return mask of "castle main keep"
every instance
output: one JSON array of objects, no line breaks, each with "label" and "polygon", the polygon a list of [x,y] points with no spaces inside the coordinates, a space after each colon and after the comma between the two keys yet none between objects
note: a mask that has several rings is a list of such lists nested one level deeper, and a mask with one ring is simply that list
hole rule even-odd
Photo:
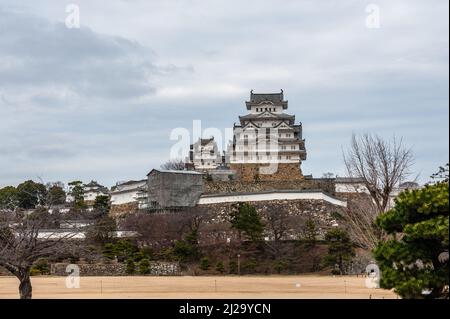
[{"label": "castle main keep", "polygon": [[280,93],[256,93],[250,92],[250,100],[245,102],[248,114],[239,117],[239,124],[233,126],[233,140],[228,150],[230,168],[235,171],[238,177],[244,181],[263,180],[298,180],[303,179],[300,163],[306,159],[305,141],[302,135],[302,123],[295,123],[295,115],[290,115],[285,112],[288,108],[288,101],[284,99],[283,89]]}]

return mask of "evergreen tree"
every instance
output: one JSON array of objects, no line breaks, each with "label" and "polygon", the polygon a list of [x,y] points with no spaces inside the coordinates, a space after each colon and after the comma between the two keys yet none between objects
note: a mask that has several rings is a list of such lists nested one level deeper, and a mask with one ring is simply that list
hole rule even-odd
[{"label": "evergreen tree", "polygon": [[80,181],[73,181],[68,184],[71,188],[71,190],[69,194],[72,196],[73,200],[73,204],[76,209],[82,209],[86,208],[86,205],[84,201],[84,196],[83,183]]},{"label": "evergreen tree", "polygon": [[347,232],[341,229],[337,228],[332,228],[326,233],[325,238],[328,243],[328,253],[325,259],[325,264],[329,266],[335,266],[337,265],[340,276],[341,275],[345,274],[348,265],[355,254],[354,252],[353,245]]},{"label": "evergreen tree", "polygon": [[224,265],[222,261],[218,261],[220,262],[217,262],[216,267],[216,271],[221,272],[219,273],[224,273],[225,270]]},{"label": "evergreen tree", "polygon": [[39,205],[45,205],[47,196],[47,191],[46,186],[40,183],[37,183],[31,180],[29,180],[22,183],[17,186],[17,194],[18,206],[25,209],[30,209],[34,208]]},{"label": "evergreen tree", "polygon": [[264,224],[261,218],[256,210],[252,205],[245,203],[238,204],[232,211],[230,218],[231,227],[239,232],[239,237],[243,233],[249,240],[254,241],[261,241],[264,229]]},{"label": "evergreen tree", "polygon": [[110,201],[109,196],[105,195],[98,195],[100,196],[96,196],[93,207],[96,212],[101,215],[104,215],[108,213],[110,209]]},{"label": "evergreen tree", "polygon": [[139,270],[140,274],[144,274],[143,275],[151,273],[150,272],[150,263],[148,259],[142,259],[139,263]]},{"label": "evergreen tree", "polygon": [[200,269],[201,269],[205,271],[209,269],[210,267],[210,262],[208,258],[209,257],[203,257],[200,261]]},{"label": "evergreen tree", "polygon": [[134,259],[129,258],[127,261],[126,268],[126,273],[129,274],[133,274],[135,271],[135,264],[133,260]]},{"label": "evergreen tree", "polygon": [[449,186],[447,180],[432,185],[428,185],[421,189],[403,191],[398,197],[394,208],[378,217],[376,221],[377,225],[393,237],[390,239],[379,243],[374,251],[374,255],[379,265],[382,275],[380,281],[381,287],[389,289],[393,288],[402,298],[437,298],[448,297],[449,274],[448,263],[449,235]]}]

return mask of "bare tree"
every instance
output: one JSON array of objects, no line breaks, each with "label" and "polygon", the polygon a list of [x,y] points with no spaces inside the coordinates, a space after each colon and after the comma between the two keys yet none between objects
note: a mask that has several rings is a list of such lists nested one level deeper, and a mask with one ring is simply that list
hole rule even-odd
[{"label": "bare tree", "polygon": [[410,169],[413,163],[413,155],[411,149],[405,147],[402,140],[394,138],[390,141],[385,141],[381,137],[374,135],[366,134],[359,137],[353,134],[350,147],[344,155],[344,162],[346,166],[348,176],[362,183],[367,191],[360,189],[355,189],[354,193],[348,197],[348,204],[346,212],[344,216],[349,226],[349,233],[353,240],[362,247],[368,249],[373,249],[382,235],[381,231],[375,226],[374,222],[378,215],[386,211],[393,191],[406,177],[410,175]]},{"label": "bare tree", "polygon": [[265,241],[265,245],[269,250],[275,258],[279,258],[281,254],[282,244],[282,240],[285,240],[289,232],[291,226],[291,217],[286,209],[280,209],[279,205],[273,204],[266,204],[261,210],[262,215],[265,221],[266,230],[269,235],[270,241]]},{"label": "bare tree", "polygon": [[31,299],[32,295],[32,287],[30,279],[30,271],[34,262],[40,258],[45,257],[56,257],[60,254],[65,254],[69,249],[70,239],[76,235],[76,230],[62,233],[57,231],[51,232],[44,232],[43,230],[55,225],[56,221],[56,217],[48,213],[48,208],[37,208],[31,211],[14,210],[0,211],[0,266],[2,266],[19,279],[19,293],[21,299]]},{"label": "bare tree", "polygon": [[355,195],[347,198],[347,207],[345,211],[344,217],[348,225],[348,232],[351,237],[353,242],[364,249],[373,250],[381,235],[380,231],[374,224],[375,220],[379,214],[377,207],[371,197],[366,194],[353,194]]},{"label": "bare tree", "polygon": [[391,193],[398,184],[410,175],[410,169],[413,163],[413,155],[411,149],[405,147],[402,140],[394,137],[391,141],[386,141],[376,135],[365,134],[359,137],[352,135],[351,145],[344,157],[344,162],[346,166],[348,176],[361,179],[368,191],[380,213],[386,211],[390,198]]},{"label": "bare tree", "polygon": [[120,222],[120,228],[135,231],[139,234],[138,239],[142,245],[150,246],[158,250],[171,246],[176,240],[181,240],[184,234],[199,229],[204,217],[206,213],[200,208],[196,207],[194,208],[188,208],[183,211],[147,214],[148,213],[138,213],[129,215]]},{"label": "bare tree", "polygon": [[161,169],[168,170],[184,170],[185,168],[185,163],[180,159],[173,159],[169,160],[161,165]]}]

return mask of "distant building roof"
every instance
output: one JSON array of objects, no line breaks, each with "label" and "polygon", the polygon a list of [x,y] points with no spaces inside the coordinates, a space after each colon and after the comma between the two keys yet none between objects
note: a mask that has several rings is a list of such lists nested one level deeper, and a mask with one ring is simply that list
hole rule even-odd
[{"label": "distant building roof", "polygon": [[198,175],[202,175],[203,173],[195,171],[181,170],[168,170],[156,169],[152,169],[147,175],[147,176],[151,174],[151,173],[155,171],[160,173],[177,174],[185,174]]},{"label": "distant building roof", "polygon": [[272,103],[276,105],[282,105],[284,110],[285,109],[287,108],[287,101],[284,101],[283,89],[280,93],[253,93],[253,90],[251,90],[250,95],[250,101],[246,101],[247,109],[250,109],[251,105],[256,105],[264,102],[268,102]]},{"label": "distant building roof", "polygon": [[134,189],[138,187],[140,187],[141,184],[146,183],[146,179],[142,179],[144,180],[137,180],[139,181],[132,180],[124,182],[117,183],[116,185],[111,188],[111,191],[114,192],[120,192]]},{"label": "distant building roof", "polygon": [[279,119],[288,119],[293,120],[295,119],[295,115],[291,115],[283,113],[279,114],[275,114],[270,112],[266,112],[269,113],[270,113],[271,117],[266,117],[261,115],[266,113],[257,114],[250,114],[242,116],[239,116],[239,119],[242,120],[249,120],[254,119],[261,120],[265,120],[265,119],[269,120],[274,118]]},{"label": "distant building roof", "polygon": [[399,186],[400,189],[414,189],[419,188],[419,184],[415,182],[409,181],[406,182],[402,183]]},{"label": "distant building roof", "polygon": [[250,102],[257,103],[268,101],[275,103],[279,103],[283,101],[283,90],[280,91],[280,93],[253,93],[253,89],[250,93]]},{"label": "distant building roof", "polygon": [[102,192],[106,194],[109,192],[108,188],[104,186],[99,184],[97,181],[93,180],[90,180],[92,181],[88,183],[83,185],[83,188],[86,189],[95,189]]},{"label": "distant building roof", "polygon": [[335,182],[338,183],[363,183],[364,181],[364,179],[363,178],[347,177],[336,177]]},{"label": "distant building roof", "polygon": [[200,142],[202,146],[208,145],[209,143],[214,141],[214,137],[210,137],[212,138],[205,138],[207,139],[201,138],[200,137]]}]

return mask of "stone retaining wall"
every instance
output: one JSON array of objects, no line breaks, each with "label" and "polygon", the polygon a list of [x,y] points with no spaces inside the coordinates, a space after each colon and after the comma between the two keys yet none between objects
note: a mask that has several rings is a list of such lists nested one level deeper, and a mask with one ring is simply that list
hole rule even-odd
[{"label": "stone retaining wall", "polygon": [[230,168],[235,171],[239,179],[243,181],[248,181],[248,182],[260,180],[263,181],[278,181],[297,180],[301,180],[305,178],[302,174],[299,163],[279,163],[276,172],[269,174],[262,174],[261,168],[264,170],[269,168],[269,164],[257,164],[248,163],[244,164],[230,164]]},{"label": "stone retaining wall", "polygon": [[333,180],[329,179],[301,179],[303,180],[291,181],[287,180],[277,181],[255,181],[251,182],[241,181],[222,181],[218,182],[214,181],[204,181],[204,194],[226,194],[238,192],[253,192],[273,190],[322,190],[331,195],[335,195],[335,186]]},{"label": "stone retaining wall", "polygon": [[[286,222],[289,227],[286,233],[284,240],[288,240],[299,239],[305,224],[306,220],[311,219],[315,221],[319,235],[317,239],[321,239],[327,230],[332,226],[340,223],[339,217],[344,213],[344,208],[329,203],[322,200],[271,200],[269,201],[257,201],[248,203],[255,207],[258,213],[265,219],[268,212],[273,211],[279,212],[286,216]],[[204,238],[205,241],[211,241],[220,242],[229,238],[233,238],[235,234],[231,229],[229,223],[229,217],[235,203],[218,203],[216,204],[208,204],[202,205],[202,209],[207,212],[204,226],[208,234],[215,238]],[[271,238],[270,234],[265,234]]]},{"label": "stone retaining wall", "polygon": [[[112,263],[110,264],[77,264],[80,268],[80,276],[124,276],[128,275],[126,272],[126,265],[121,263]],[[166,262],[150,262],[150,275],[157,276],[170,276],[181,275],[180,268],[178,263]],[[66,263],[58,263],[54,264],[51,264],[51,268],[50,271],[51,275],[63,276],[67,276],[66,267],[70,264]]]},{"label": "stone retaining wall", "polygon": [[123,204],[115,205],[111,205],[110,214],[113,217],[120,217],[124,215],[133,213],[137,211],[138,209],[138,202],[137,201]]}]

